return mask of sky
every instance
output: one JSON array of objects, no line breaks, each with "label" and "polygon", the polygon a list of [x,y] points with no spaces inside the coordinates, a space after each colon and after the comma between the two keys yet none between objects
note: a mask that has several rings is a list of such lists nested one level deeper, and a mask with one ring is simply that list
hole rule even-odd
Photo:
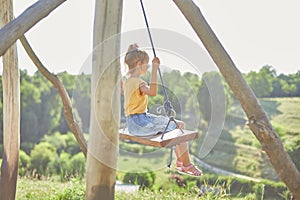
[{"label": "sky", "polygon": [[[299,24],[300,14],[299,10],[300,6],[300,0],[253,0],[249,1],[231,0],[194,0],[201,10],[206,19],[239,70],[244,73],[251,71],[257,71],[266,64],[274,67],[278,74],[283,73],[288,74],[297,72],[300,68],[300,29]],[[43,63],[51,72],[58,73],[64,71],[74,74],[81,72],[92,50],[93,22],[95,0],[72,0],[64,3],[25,34],[33,48]],[[143,0],[151,30],[153,34],[153,40],[162,63],[169,67],[189,71],[188,65],[194,65],[189,62],[188,55],[194,52],[192,47],[195,44],[202,49],[200,64],[212,61],[202,46],[201,42],[172,0]],[[122,36],[129,32],[135,32],[145,28],[145,24],[141,9],[139,0],[124,0],[123,6],[122,29]],[[34,73],[36,69],[18,41],[19,65],[21,69],[26,69],[30,73]],[[26,8],[36,2],[36,0],[14,0],[15,17],[23,12]],[[126,40],[127,44],[137,42],[146,48],[150,46],[146,31],[141,31],[138,37]],[[169,39],[169,43],[183,49],[182,56],[172,52],[174,47],[163,49],[162,42]],[[178,35],[184,36],[179,39]],[[188,50],[186,46],[191,46]]]}]

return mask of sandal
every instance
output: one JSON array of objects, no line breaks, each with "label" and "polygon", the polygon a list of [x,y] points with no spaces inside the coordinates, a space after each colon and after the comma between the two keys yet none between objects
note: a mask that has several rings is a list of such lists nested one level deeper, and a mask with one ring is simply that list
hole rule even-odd
[{"label": "sandal", "polygon": [[202,176],[202,171],[197,168],[196,166],[191,163],[187,166],[183,166],[182,164],[181,170],[178,170],[179,173],[195,177],[199,177]]},{"label": "sandal", "polygon": [[182,162],[178,160],[176,162],[176,167],[177,171],[182,171],[183,162]]}]

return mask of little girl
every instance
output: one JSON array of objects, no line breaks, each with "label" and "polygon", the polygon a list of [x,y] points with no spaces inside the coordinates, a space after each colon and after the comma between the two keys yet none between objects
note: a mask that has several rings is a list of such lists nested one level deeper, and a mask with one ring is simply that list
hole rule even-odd
[{"label": "little girl", "polygon": [[[146,73],[149,67],[148,63],[149,61],[149,56],[145,51],[139,50],[137,44],[131,44],[129,47],[125,57],[125,64],[129,70],[127,78],[122,87],[124,95],[124,106],[127,126],[130,133],[136,136],[146,136],[155,135],[160,132],[163,132],[169,120],[168,117],[155,115],[151,114],[147,112],[148,96],[155,96],[157,93],[157,72],[160,65],[160,61],[156,56],[152,61],[152,71],[149,85],[139,77]],[[188,147],[187,142],[176,145],[175,152],[177,157],[176,166],[179,172],[194,176],[201,176],[202,172],[190,162]],[[185,129],[185,125],[184,122],[176,120],[179,127],[178,128],[172,120],[169,125],[167,131],[171,131],[177,128]]]}]

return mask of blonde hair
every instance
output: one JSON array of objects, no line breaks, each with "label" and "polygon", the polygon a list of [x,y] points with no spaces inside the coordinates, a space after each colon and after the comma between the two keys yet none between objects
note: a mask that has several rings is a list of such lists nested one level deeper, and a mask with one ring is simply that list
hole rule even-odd
[{"label": "blonde hair", "polygon": [[124,59],[125,66],[126,64],[129,70],[128,73],[133,73],[131,72],[135,70],[134,69],[139,61],[143,62],[144,61],[149,60],[149,58],[148,54],[144,51],[138,49],[138,45],[137,44],[133,44],[129,45],[129,46]]}]

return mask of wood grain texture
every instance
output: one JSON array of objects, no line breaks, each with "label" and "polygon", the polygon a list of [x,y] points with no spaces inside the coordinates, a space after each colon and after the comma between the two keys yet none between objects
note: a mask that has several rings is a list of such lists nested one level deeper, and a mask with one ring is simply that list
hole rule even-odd
[{"label": "wood grain texture", "polygon": [[162,134],[161,133],[154,136],[141,137],[132,135],[122,129],[119,130],[120,138],[120,139],[133,141],[142,144],[150,146],[161,147],[171,147],[178,144],[189,141],[194,140],[198,138],[198,132],[189,130],[183,130],[183,133],[178,129],[165,133],[165,134],[162,140],[161,138]]}]

